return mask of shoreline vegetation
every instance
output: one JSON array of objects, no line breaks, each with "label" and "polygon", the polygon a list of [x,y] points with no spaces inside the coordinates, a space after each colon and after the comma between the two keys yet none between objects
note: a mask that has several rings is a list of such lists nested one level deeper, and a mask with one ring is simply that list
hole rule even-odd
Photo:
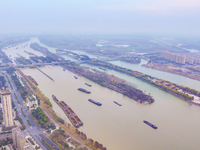
[{"label": "shoreline vegetation", "polygon": [[199,81],[200,81],[200,75],[197,75],[195,76],[188,73],[187,74],[181,70],[182,71],[175,71],[172,69],[167,68],[169,67],[162,66],[164,67],[158,66],[157,67],[154,63],[154,65],[150,63],[148,64],[143,64],[142,66],[149,68],[150,68],[161,71],[170,73],[175,74],[177,75],[186,77],[192,79]]},{"label": "shoreline vegetation", "polygon": [[155,86],[160,89],[167,92],[184,100],[187,100],[192,102],[191,100],[195,99],[194,98],[191,94],[192,94],[199,97],[200,96],[200,92],[194,89],[189,89],[191,88],[180,85],[175,84],[165,80],[159,79],[155,77],[149,76],[151,75],[144,74],[140,72],[129,69],[122,67],[120,67],[110,63],[98,60],[93,60],[95,61],[86,61],[86,63],[100,67],[102,67],[120,72],[137,78],[143,81]]},{"label": "shoreline vegetation", "polygon": [[138,64],[141,63],[141,58],[137,57],[123,58],[123,57],[119,59],[121,61],[134,64]]}]

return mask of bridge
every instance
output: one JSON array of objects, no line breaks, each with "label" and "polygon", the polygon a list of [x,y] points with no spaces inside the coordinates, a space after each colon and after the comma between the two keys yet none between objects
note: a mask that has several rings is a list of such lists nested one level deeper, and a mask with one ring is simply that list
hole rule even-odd
[{"label": "bridge", "polygon": [[[120,59],[118,58],[98,58],[93,60],[106,61],[116,61]],[[78,64],[82,64],[86,62],[87,61],[76,60],[78,61],[73,61]]]},{"label": "bridge", "polygon": [[50,63],[36,63],[24,65],[18,65],[20,64],[13,66],[16,67],[28,67],[37,66],[50,65],[55,65],[64,64],[68,62],[52,62]]},{"label": "bridge", "polygon": [[38,66],[51,65],[56,65],[68,63],[69,62],[53,62],[49,63],[36,63],[24,65],[20,64],[14,65],[16,64],[10,64],[7,66],[0,67],[0,69],[4,69],[12,67],[20,68],[27,67],[34,67]]},{"label": "bridge", "polygon": [[[11,67],[21,68],[28,67],[45,66],[43,65],[57,65],[69,63],[69,61],[65,60],[67,61],[58,62],[44,63],[36,63],[32,61],[32,64],[25,64],[27,65],[18,64],[14,65],[16,64],[10,64],[7,66],[0,67],[0,69],[5,69]],[[107,61],[115,61],[120,59],[117,58],[98,58],[94,60]],[[76,61],[72,61],[77,64],[82,64],[86,62],[82,60],[78,60]]]}]

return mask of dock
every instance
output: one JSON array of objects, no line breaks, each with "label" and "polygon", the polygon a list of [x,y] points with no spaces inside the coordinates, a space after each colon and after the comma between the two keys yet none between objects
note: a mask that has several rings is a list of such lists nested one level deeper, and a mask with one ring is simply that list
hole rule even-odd
[{"label": "dock", "polygon": [[73,125],[73,126],[77,128],[83,125],[83,123],[71,108],[63,101],[59,101],[56,97],[57,96],[52,95],[53,100],[57,103],[64,112]]},{"label": "dock", "polygon": [[37,87],[38,85],[38,83],[30,76],[26,76],[30,81],[31,79],[31,83],[32,81]]}]

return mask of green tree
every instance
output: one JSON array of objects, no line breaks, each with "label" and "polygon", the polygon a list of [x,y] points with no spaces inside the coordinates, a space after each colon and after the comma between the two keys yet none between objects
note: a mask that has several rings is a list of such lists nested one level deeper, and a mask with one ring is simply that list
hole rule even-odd
[{"label": "green tree", "polygon": [[49,128],[46,132],[50,134],[51,132],[51,130]]},{"label": "green tree", "polygon": [[41,118],[38,122],[42,127],[44,124],[44,123]]},{"label": "green tree", "polygon": [[69,145],[67,143],[63,143],[63,145],[65,148],[69,148]]}]

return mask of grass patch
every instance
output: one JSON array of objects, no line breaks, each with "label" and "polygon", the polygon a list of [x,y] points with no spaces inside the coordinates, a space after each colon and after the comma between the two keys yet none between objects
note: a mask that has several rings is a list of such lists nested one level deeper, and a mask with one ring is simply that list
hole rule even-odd
[{"label": "grass patch", "polygon": [[31,124],[29,120],[27,119],[28,124],[31,126]]},{"label": "grass patch", "polygon": [[54,148],[49,145],[46,141],[45,139],[41,139],[42,141],[50,150],[54,150]]},{"label": "grass patch", "polygon": [[54,113],[53,117],[59,122],[63,124],[64,124],[64,120],[60,118],[56,115]]},{"label": "grass patch", "polygon": [[13,87],[11,83],[10,82],[9,78],[6,76],[11,87],[12,90],[13,88]]},{"label": "grass patch", "polygon": [[19,99],[17,98],[16,93],[14,93],[15,97],[16,98],[18,103],[19,103]]},{"label": "grass patch", "polygon": [[22,112],[24,116],[25,118],[26,116],[22,108],[21,109]]}]

